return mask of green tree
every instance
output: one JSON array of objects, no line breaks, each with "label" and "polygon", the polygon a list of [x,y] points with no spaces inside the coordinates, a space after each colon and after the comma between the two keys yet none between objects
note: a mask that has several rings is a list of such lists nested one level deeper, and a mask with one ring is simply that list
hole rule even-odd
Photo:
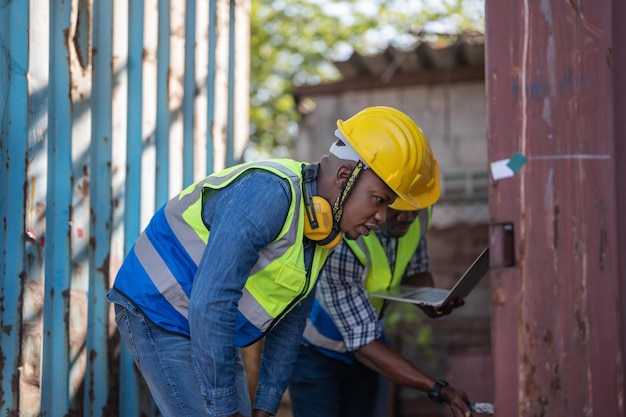
[{"label": "green tree", "polygon": [[446,31],[457,31],[469,28],[482,30],[484,23],[484,0],[271,0],[252,0],[251,17],[251,85],[250,132],[251,146],[261,153],[272,155],[284,154],[291,144],[296,132],[299,115],[293,99],[293,93],[297,85],[318,83],[337,79],[339,75],[331,60],[346,59],[354,49],[360,53],[374,53],[391,44],[395,46],[408,46],[426,35],[434,39]]}]

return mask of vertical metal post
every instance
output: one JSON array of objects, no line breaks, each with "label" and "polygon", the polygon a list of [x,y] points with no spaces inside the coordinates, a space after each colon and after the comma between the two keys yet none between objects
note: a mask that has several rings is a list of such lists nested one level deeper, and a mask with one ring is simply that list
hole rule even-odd
[{"label": "vertical metal post", "polygon": [[226,167],[234,165],[236,162],[234,156],[235,152],[234,147],[234,128],[235,100],[235,49],[236,41],[235,37],[236,33],[235,17],[236,5],[235,0],[230,0],[230,5],[229,12],[230,16],[229,23],[228,72],[228,104],[226,138]]},{"label": "vertical metal post", "polygon": [[217,0],[210,0],[209,11],[208,68],[207,85],[207,124],[206,155],[207,160],[206,167],[207,174],[214,172],[214,138],[213,131],[215,119],[215,90],[216,68],[217,28]]},{"label": "vertical metal post", "polygon": [[0,13],[3,17],[0,32],[0,43],[2,58],[0,59],[1,71],[0,82],[6,83],[0,91],[0,99],[6,100],[0,106],[0,148],[2,165],[0,169],[6,188],[2,189],[1,206],[3,210],[0,258],[1,273],[6,277],[0,293],[0,320],[2,335],[0,339],[0,351],[3,356],[0,370],[3,398],[0,398],[0,415],[9,415],[17,412],[19,394],[18,390],[20,350],[21,345],[20,332],[22,313],[22,292],[25,279],[24,270],[24,247],[25,243],[24,222],[24,205],[27,180],[26,176],[27,144],[28,83],[27,79],[28,67],[28,21],[29,5],[26,1],[8,4],[8,10]]},{"label": "vertical metal post", "polygon": [[46,219],[45,285],[44,296],[44,326],[41,394],[41,408],[43,413],[50,415],[65,415],[69,410],[68,317],[68,303],[70,283],[70,209],[72,201],[72,185],[68,180],[72,174],[71,148],[72,126],[72,108],[70,96],[70,60],[67,34],[70,24],[71,2],[53,2],[50,9],[50,65],[49,136],[48,157],[49,162]]},{"label": "vertical metal post", "polygon": [[88,359],[85,380],[84,406],[85,412],[92,416],[101,415],[107,403],[109,387],[108,379],[101,377],[108,374],[107,331],[109,306],[105,298],[109,285],[109,269],[112,228],[112,174],[111,170],[112,112],[113,53],[112,48],[113,22],[113,2],[93,2],[93,54],[92,112],[95,116],[92,120],[90,175],[90,204],[91,208],[89,254],[89,273],[87,349]]},{"label": "vertical metal post", "polygon": [[169,198],[169,150],[170,128],[171,117],[169,103],[169,80],[170,58],[170,0],[158,0],[158,22],[157,73],[157,83],[156,146],[156,176],[155,205],[157,208],[166,203]]},{"label": "vertical metal post", "polygon": [[[626,164],[621,162],[626,155],[626,142],[621,135],[616,132],[626,132],[626,79],[623,75],[626,71],[626,51],[622,47],[612,48],[611,61],[614,88],[613,107],[615,113],[614,120],[614,152],[618,157],[615,174],[617,193],[617,206],[618,220],[617,231],[618,235],[617,250],[618,255],[626,253],[626,220],[623,215],[626,211]],[[626,26],[622,23],[626,13],[626,4],[621,1],[614,1],[612,9],[612,31],[611,36],[614,45],[622,45],[626,40]],[[621,285],[621,300],[626,300],[626,257],[620,255],[619,259],[618,280]],[[621,315],[621,343],[622,349],[626,349],[626,308],[622,308]],[[626,399],[626,384],[621,384],[621,389],[617,394]],[[626,374],[626,363],[622,363],[622,375]]]},{"label": "vertical metal post", "polygon": [[183,109],[182,108],[183,116],[183,186],[186,186],[194,181],[194,120],[196,88],[195,76],[196,26],[196,0],[186,0],[185,17],[185,57],[184,78],[183,82],[184,86]]},{"label": "vertical metal post", "polygon": [[[143,142],[143,56],[144,34],[144,0],[129,0],[129,27],[128,50],[127,135],[126,141],[127,153],[125,193],[124,228],[124,253],[128,254],[140,232],[141,202],[141,182]],[[121,417],[137,417],[140,413],[139,400],[140,396],[139,387],[139,380],[132,356],[123,343],[120,349],[119,412]]]}]

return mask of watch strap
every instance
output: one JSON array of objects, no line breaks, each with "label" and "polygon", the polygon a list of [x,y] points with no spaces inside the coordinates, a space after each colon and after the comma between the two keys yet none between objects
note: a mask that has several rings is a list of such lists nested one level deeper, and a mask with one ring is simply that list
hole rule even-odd
[{"label": "watch strap", "polygon": [[441,396],[441,391],[444,387],[450,385],[445,381],[441,379],[440,379],[436,381],[436,382],[430,391],[429,390],[428,396],[431,400],[437,403],[441,403],[443,402],[443,398]]}]

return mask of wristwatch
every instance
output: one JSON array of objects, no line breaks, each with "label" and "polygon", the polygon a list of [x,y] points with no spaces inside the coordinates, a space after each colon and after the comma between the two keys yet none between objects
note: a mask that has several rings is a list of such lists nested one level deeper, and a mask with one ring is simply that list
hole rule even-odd
[{"label": "wristwatch", "polygon": [[445,386],[450,385],[446,381],[439,379],[434,385],[433,387],[428,394],[428,397],[432,400],[437,403],[441,403],[443,402],[443,398],[441,396],[441,391]]}]

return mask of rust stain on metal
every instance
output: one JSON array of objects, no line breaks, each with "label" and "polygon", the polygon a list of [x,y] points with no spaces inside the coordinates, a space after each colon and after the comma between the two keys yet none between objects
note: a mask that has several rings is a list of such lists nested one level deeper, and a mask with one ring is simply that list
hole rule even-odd
[{"label": "rust stain on metal", "polygon": [[88,176],[86,176],[78,183],[77,188],[78,190],[84,198],[85,198],[89,196],[90,188],[90,181]]},{"label": "rust stain on metal", "polygon": [[498,288],[494,291],[493,296],[493,300],[496,305],[503,305],[507,302],[507,297],[505,292],[502,288]]},{"label": "rust stain on metal", "polygon": [[[20,389],[20,371],[16,368],[11,377],[11,386],[12,392],[16,394],[19,393]],[[7,416],[20,416],[20,414],[19,410],[12,410],[7,413]],[[14,403],[19,403],[16,401],[14,401]]]},{"label": "rust stain on metal", "polygon": [[68,67],[71,63],[71,58],[69,52],[70,36],[71,36],[69,28],[65,28],[64,30],[63,28],[64,43],[68,49],[68,53],[67,57]]},{"label": "rust stain on metal", "polygon": [[[16,337],[17,343],[16,347],[18,354],[15,362],[21,362],[22,346],[23,341],[21,334],[23,329],[19,326],[16,330],[16,334],[12,334],[14,329],[12,324],[6,324],[2,323],[2,333],[8,336]],[[21,271],[19,275],[20,280],[19,284],[20,288],[16,309],[17,317],[22,317],[21,313],[23,305],[24,289],[24,283],[27,277],[25,271]],[[18,400],[15,396],[19,393],[19,382],[20,372],[14,364],[11,376],[11,392],[14,396],[13,403],[18,405]],[[2,374],[6,367],[7,358],[0,349],[0,370]],[[7,410],[6,416],[19,416],[19,410]],[[4,405],[5,401],[4,399],[5,392],[0,389],[0,405]],[[4,303],[4,297],[2,297],[2,312],[5,312]]]},{"label": "rust stain on metal", "polygon": [[599,262],[599,270],[604,273],[604,262],[607,248],[609,241],[607,233],[606,227],[603,223],[600,229]]},{"label": "rust stain on metal", "polygon": [[97,351],[95,349],[91,349],[89,353],[89,358],[90,364],[91,366],[89,367],[91,375],[90,376],[89,396],[91,404],[92,403],[94,403],[96,398],[94,390],[94,385],[95,381],[98,376],[93,373],[93,371],[96,367],[94,365],[98,355]]},{"label": "rust stain on metal", "polygon": [[527,351],[522,355],[521,360],[520,370],[523,381],[523,390],[524,392],[522,409],[534,416],[545,416],[550,415],[549,408],[554,398],[554,394],[560,390],[561,386],[561,381],[558,362],[550,361],[545,361],[545,371],[549,371],[549,386],[543,385],[545,373],[543,368],[538,368],[538,364],[536,355],[545,351],[554,353],[554,341],[552,333],[548,329],[541,334],[532,331],[529,324],[523,325]]},{"label": "rust stain on metal", "polygon": [[27,253],[25,258],[26,262],[26,267],[27,265],[28,269],[32,269],[36,260],[36,258],[34,254],[29,252],[30,253]]},{"label": "rust stain on metal", "polygon": [[561,381],[559,369],[559,364],[555,361],[552,367],[552,376],[550,382],[550,389],[552,396],[554,396],[560,391],[561,387]]},{"label": "rust stain on metal", "polygon": [[[4,373],[5,366],[6,362],[6,357],[3,353],[1,349],[0,351],[0,373]],[[4,406],[5,400],[4,401],[5,396],[4,394],[3,385],[0,384],[0,406]]]},{"label": "rust stain on metal", "polygon": [[588,336],[588,325],[586,317],[583,314],[578,308],[575,312],[575,316],[578,333],[580,334],[581,338],[581,342],[587,343],[585,342],[589,341],[587,340]]},{"label": "rust stain on metal", "polygon": [[552,333],[550,330],[546,330],[543,335],[542,340],[543,342],[551,348],[553,348],[554,344],[554,341]]},{"label": "rust stain on metal", "polygon": [[[543,401],[545,404],[545,399],[541,400],[540,390],[536,373],[536,367],[525,353],[522,358],[522,377],[524,378],[523,387],[524,394],[523,399],[525,403],[522,407],[527,410],[533,406],[541,405]],[[543,413],[532,413],[537,416],[542,416],[545,414]],[[537,393],[538,398],[535,397],[535,393]],[[535,400],[531,400],[531,398],[535,398]]]},{"label": "rust stain on metal", "polygon": [[559,233],[558,224],[560,209],[558,205],[555,205],[553,209],[553,217],[552,221],[553,223],[553,249],[557,249],[559,241]]},{"label": "rust stain on metal", "polygon": [[[4,365],[7,361],[7,357],[3,355],[1,349],[0,351],[0,374],[4,374]],[[0,383],[0,406],[4,407],[4,389],[2,389],[2,385]]]},{"label": "rust stain on metal", "polygon": [[[70,308],[65,308],[64,311],[63,320],[65,325],[65,329],[69,332],[71,322],[70,319],[70,315],[71,311]],[[66,306],[70,306],[71,289],[65,289],[62,293],[63,298]]]},{"label": "rust stain on metal", "polygon": [[595,190],[594,195],[594,207],[598,209],[599,212],[597,217],[599,224],[599,230],[600,234],[599,239],[599,264],[598,266],[600,271],[604,272],[604,263],[609,239],[606,224],[606,211],[605,204],[604,200],[598,190]]}]

